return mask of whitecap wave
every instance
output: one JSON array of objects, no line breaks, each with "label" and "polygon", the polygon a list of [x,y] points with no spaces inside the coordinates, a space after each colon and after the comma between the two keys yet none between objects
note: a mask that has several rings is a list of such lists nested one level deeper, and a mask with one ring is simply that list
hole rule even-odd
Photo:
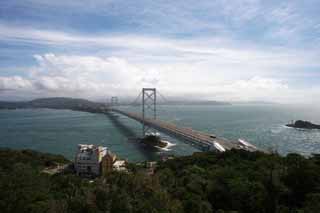
[{"label": "whitecap wave", "polygon": [[167,143],[166,147],[162,147],[164,148],[158,146],[154,146],[157,148],[163,151],[171,151],[170,147],[172,147],[176,145],[176,144],[168,142],[170,141],[163,140],[161,141]]},{"label": "whitecap wave", "polygon": [[274,134],[279,134],[280,133],[288,127],[284,125],[280,125],[276,127],[271,127],[270,132]]}]

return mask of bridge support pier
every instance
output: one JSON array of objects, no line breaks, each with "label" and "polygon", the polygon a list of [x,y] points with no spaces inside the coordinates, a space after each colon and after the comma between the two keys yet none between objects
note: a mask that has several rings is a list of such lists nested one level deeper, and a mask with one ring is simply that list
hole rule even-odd
[{"label": "bridge support pier", "polygon": [[112,97],[111,98],[110,106],[111,108],[111,112],[113,108],[114,107],[118,105],[118,97],[114,96]]}]

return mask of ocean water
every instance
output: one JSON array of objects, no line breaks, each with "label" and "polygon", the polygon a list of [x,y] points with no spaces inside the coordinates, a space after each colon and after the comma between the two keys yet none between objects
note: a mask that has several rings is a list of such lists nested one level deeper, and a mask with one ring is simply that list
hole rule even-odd
[{"label": "ocean water", "polygon": [[[102,114],[95,114],[66,110],[40,109],[23,109],[19,110],[0,110],[0,147],[6,147],[16,149],[32,149],[40,151],[61,154],[72,160],[78,144],[85,143],[103,145],[109,148],[120,157],[133,162],[156,159],[162,151],[177,155],[189,155],[198,150],[190,145],[181,141],[161,133],[164,139],[169,141],[174,145],[165,150],[150,150],[130,139],[141,135],[142,128],[139,123],[123,116],[114,119]],[[235,140],[242,138],[263,149],[277,150],[282,155],[292,152],[308,155],[315,153],[320,153],[320,130],[300,130],[286,127],[285,124],[293,120],[302,119],[311,121],[315,123],[320,123],[320,109],[308,106],[268,105],[241,105],[219,106],[158,106],[158,118],[175,123],[180,126],[189,127],[198,130],[212,133],[225,138]],[[129,111],[140,111],[140,107],[121,107]]]}]

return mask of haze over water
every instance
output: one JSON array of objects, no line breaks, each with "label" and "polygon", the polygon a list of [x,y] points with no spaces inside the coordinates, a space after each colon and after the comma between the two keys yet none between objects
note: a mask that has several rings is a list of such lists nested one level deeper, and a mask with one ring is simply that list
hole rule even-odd
[{"label": "haze over water", "polygon": [[[139,161],[155,159],[160,154],[156,151],[148,150],[144,147],[127,139],[141,134],[141,125],[131,119],[121,116],[118,119],[121,125],[112,122],[106,115],[66,110],[38,109],[26,109],[22,110],[0,110],[0,146],[17,149],[32,149],[47,152],[61,154],[72,160],[78,144],[82,143],[97,144],[107,146],[120,157],[132,161]],[[219,106],[180,106],[159,106],[158,117],[163,120],[173,122],[180,126],[189,127],[198,130],[212,133],[225,138],[235,140],[242,138],[263,149],[275,149],[282,154],[294,152],[306,155],[320,152],[320,130],[299,130],[285,127],[285,124],[293,120],[300,119],[309,120],[316,123],[320,123],[320,109],[304,106],[272,105],[241,105]],[[178,155],[189,155],[198,150],[189,145],[161,133],[163,138],[175,144],[166,152]],[[124,107],[129,111],[140,111],[140,107]]]}]

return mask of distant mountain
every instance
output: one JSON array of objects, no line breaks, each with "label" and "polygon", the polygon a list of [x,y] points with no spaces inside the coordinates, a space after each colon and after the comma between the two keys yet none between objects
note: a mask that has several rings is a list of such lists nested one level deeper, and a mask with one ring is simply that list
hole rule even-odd
[{"label": "distant mountain", "polygon": [[[89,110],[94,110],[105,105],[102,103],[94,102],[83,99],[79,99],[62,97],[56,97],[52,98],[42,98],[24,102],[12,102],[0,101],[0,109],[8,109],[31,108],[45,108],[60,109]],[[179,100],[177,101],[171,101],[156,103],[159,105],[232,105],[227,102],[211,101],[185,100]],[[123,103],[119,105],[127,105],[129,104]]]},{"label": "distant mountain", "polygon": [[28,102],[30,103],[32,107],[39,108],[47,107],[48,108],[58,108],[56,109],[65,108],[63,109],[67,108],[67,109],[79,107],[98,107],[102,105],[101,103],[92,102],[84,99],[79,99],[69,98],[60,97],[56,98],[48,98],[36,99],[32,101]]},{"label": "distant mountain", "polygon": [[276,102],[262,101],[234,101],[230,103],[235,104],[259,104],[268,105],[277,104]]},{"label": "distant mountain", "polygon": [[0,109],[10,109],[23,108],[27,108],[28,106],[28,102],[12,102],[0,101]]},{"label": "distant mountain", "polygon": [[0,109],[8,109],[29,108],[44,108],[63,109],[68,109],[89,108],[97,108],[104,105],[101,103],[92,102],[84,99],[67,98],[63,97],[57,97],[55,98],[43,98],[25,102],[10,102],[0,101]]},{"label": "distant mountain", "polygon": [[178,101],[169,101],[161,103],[157,103],[160,105],[231,105],[231,103],[226,102],[214,101],[210,101],[194,100],[180,100]]}]

